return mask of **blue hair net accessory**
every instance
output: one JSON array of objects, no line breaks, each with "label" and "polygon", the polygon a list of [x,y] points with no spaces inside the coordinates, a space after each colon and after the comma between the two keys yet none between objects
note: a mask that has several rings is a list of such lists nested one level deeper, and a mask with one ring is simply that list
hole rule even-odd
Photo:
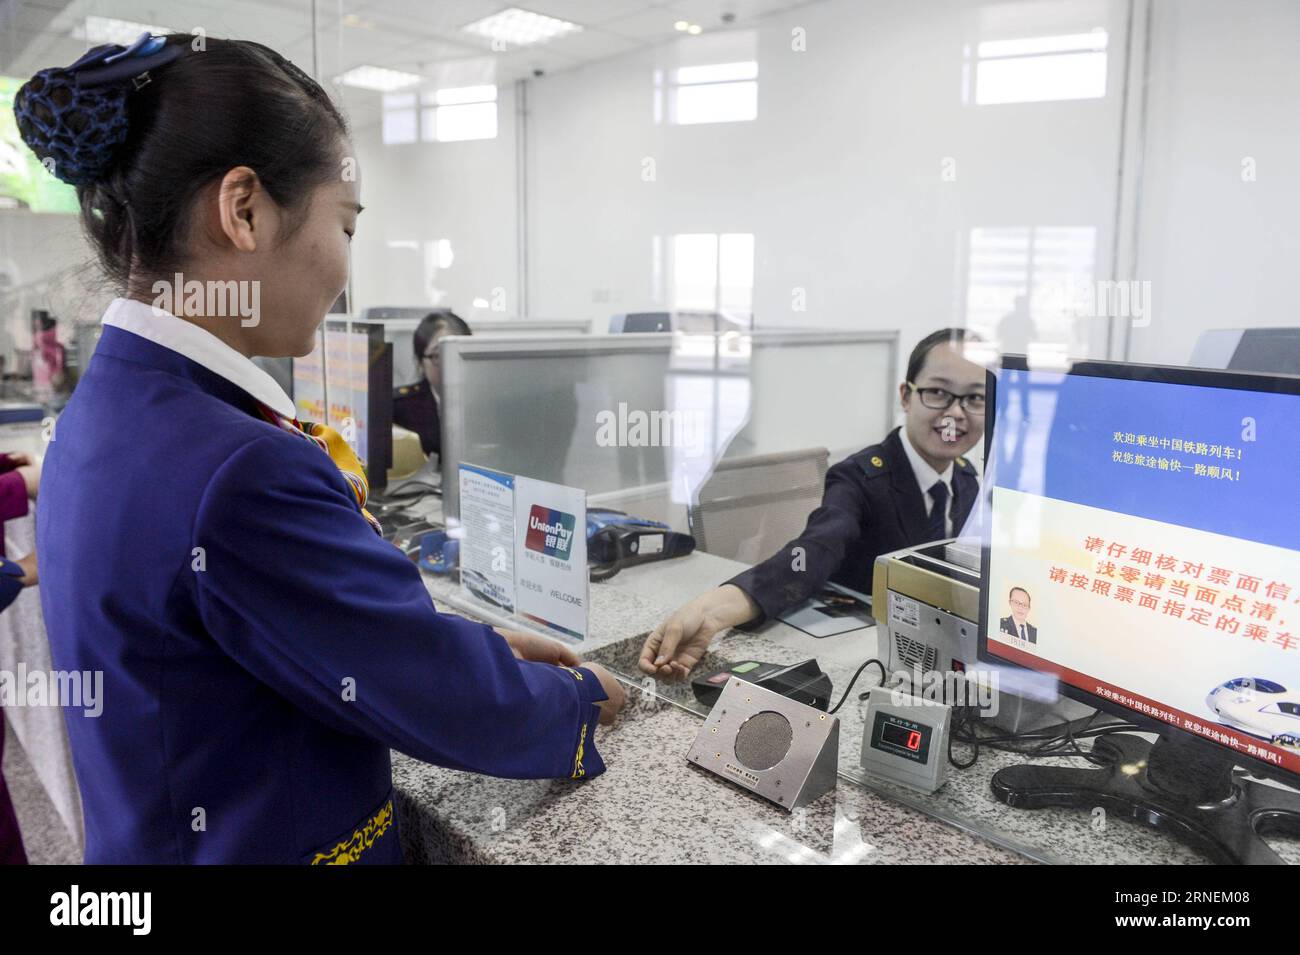
[{"label": "blue hair net accessory", "polygon": [[14,112],[21,137],[43,163],[54,160],[50,171],[61,181],[74,185],[86,185],[105,178],[112,166],[118,147],[126,140],[128,131],[127,94],[151,81],[148,72],[171,62],[186,52],[184,44],[167,44],[164,38],[143,33],[129,47],[113,44],[95,47],[70,66],[42,69],[20,88],[14,100]]}]

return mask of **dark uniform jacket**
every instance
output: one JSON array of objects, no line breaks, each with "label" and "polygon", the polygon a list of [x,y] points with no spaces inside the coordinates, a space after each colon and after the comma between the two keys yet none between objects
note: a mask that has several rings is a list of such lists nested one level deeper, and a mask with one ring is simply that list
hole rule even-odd
[{"label": "dark uniform jacket", "polygon": [[[821,505],[811,514],[803,533],[766,560],[727,582],[745,591],[761,609],[761,616],[747,624],[752,627],[785,613],[817,594],[829,580],[865,594],[871,592],[875,557],[926,541],[927,514],[924,499],[899,435],[897,427],[879,444],[864,449],[829,469]],[[952,480],[953,496],[950,516],[954,530],[960,532],[979,496],[979,480],[974,466],[961,456],[955,462]]]},{"label": "dark uniform jacket", "polygon": [[419,435],[424,454],[440,453],[440,420],[437,402],[426,379],[421,378],[419,382],[394,389],[393,398],[393,423]]},{"label": "dark uniform jacket", "polygon": [[[1020,636],[1013,617],[1009,616],[1000,620],[1000,631],[1016,637]],[[1037,630],[1036,626],[1025,623],[1026,634],[1025,639],[1030,643],[1036,643],[1036,638]]]}]

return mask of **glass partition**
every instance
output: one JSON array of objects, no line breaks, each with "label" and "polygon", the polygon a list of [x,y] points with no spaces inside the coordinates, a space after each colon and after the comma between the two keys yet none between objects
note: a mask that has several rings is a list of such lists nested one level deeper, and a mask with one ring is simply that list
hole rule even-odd
[{"label": "glass partition", "polygon": [[[745,3],[721,16],[694,4],[541,2],[526,10],[485,2],[376,2],[348,8],[315,0],[199,0],[175,9],[128,0],[14,1],[0,15],[0,398],[57,416],[89,368],[112,287],[80,225],[78,196],[23,144],[11,108],[18,87],[39,68],[70,64],[93,45],[132,41],[141,31],[188,33],[197,56],[206,38],[252,39],[278,51],[319,82],[347,119],[340,174],[358,177],[364,209],[350,247],[350,279],[330,318],[381,323],[394,352],[391,483],[419,473],[420,520],[455,529],[458,464],[475,464],[585,489],[591,501],[703,541],[688,557],[639,561],[592,589],[592,602],[651,601],[662,619],[709,593],[729,624],[783,592],[811,599],[836,582],[873,624],[818,637],[778,620],[753,635],[730,627],[696,667],[817,660],[839,695],[865,660],[891,651],[876,641],[875,560],[902,548],[974,532],[986,492],[984,372],[1013,354],[1038,373],[1065,373],[1084,360],[1295,374],[1300,345],[1289,275],[1300,252],[1300,141],[1293,115],[1300,93],[1300,20],[1294,0],[885,0]],[[860,767],[869,667],[841,709],[841,776],[1043,857],[1074,859],[1088,821],[1055,810],[1035,822],[992,798],[989,778],[1017,755],[988,751],[933,796],[870,780]],[[1055,446],[1009,427],[988,444],[1009,470]],[[640,636],[594,644],[625,677],[640,684]],[[770,572],[739,587],[718,587],[772,558],[817,581]],[[1012,405],[1046,413],[1053,396],[1018,378]],[[1158,837],[1129,826],[1101,854],[1140,851]],[[663,682],[656,693],[704,715],[688,682]],[[931,350],[914,348],[939,329],[960,329]],[[385,502],[395,521],[412,519],[400,495]]]}]

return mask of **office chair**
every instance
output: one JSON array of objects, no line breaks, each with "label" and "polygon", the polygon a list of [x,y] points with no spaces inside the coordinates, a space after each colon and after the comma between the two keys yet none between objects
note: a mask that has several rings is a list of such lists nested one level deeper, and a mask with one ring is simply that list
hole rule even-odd
[{"label": "office chair", "polygon": [[760,561],[802,532],[809,515],[820,503],[828,466],[828,450],[824,447],[727,459],[718,462],[709,478],[702,485],[688,513],[690,530],[700,551],[752,564]]}]

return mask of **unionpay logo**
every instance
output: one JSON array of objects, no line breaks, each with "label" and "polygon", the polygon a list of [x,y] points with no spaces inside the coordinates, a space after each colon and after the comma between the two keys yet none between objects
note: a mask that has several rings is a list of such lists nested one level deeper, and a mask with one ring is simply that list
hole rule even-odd
[{"label": "unionpay logo", "polygon": [[571,557],[575,522],[575,515],[533,504],[530,514],[525,542],[526,549],[567,560]]}]

